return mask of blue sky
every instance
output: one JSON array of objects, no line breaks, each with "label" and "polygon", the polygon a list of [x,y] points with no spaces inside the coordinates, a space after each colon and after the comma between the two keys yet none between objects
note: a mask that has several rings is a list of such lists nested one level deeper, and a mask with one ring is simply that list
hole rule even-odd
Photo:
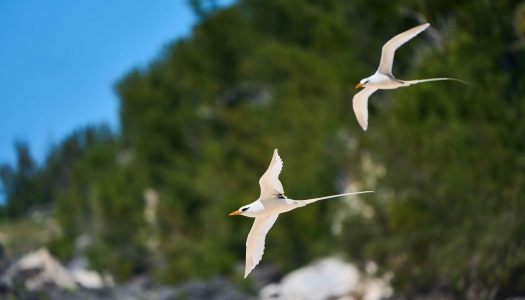
[{"label": "blue sky", "polygon": [[23,0],[0,0],[0,162],[15,162],[14,140],[23,140],[29,143],[32,153],[38,162],[42,162],[51,144],[59,142],[76,128],[89,124],[109,123],[113,128],[118,129],[118,101],[113,89],[114,83],[133,67],[145,66],[162,51],[163,46],[177,38],[189,35],[193,24],[197,21],[186,0],[157,0],[153,1],[121,0],[104,1],[100,0]]}]

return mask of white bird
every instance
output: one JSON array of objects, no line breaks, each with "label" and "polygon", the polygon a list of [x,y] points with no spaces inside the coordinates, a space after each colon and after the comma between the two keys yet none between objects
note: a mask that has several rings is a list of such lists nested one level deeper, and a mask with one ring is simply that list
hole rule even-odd
[{"label": "white bird", "polygon": [[296,208],[305,206],[311,203],[321,200],[349,195],[374,192],[368,191],[342,194],[306,200],[296,200],[288,199],[284,194],[284,190],[282,185],[278,178],[283,166],[283,162],[278,154],[278,150],[275,148],[271,162],[268,169],[259,181],[261,192],[259,199],[253,203],[243,206],[238,210],[231,213],[230,216],[241,215],[248,217],[255,218],[253,225],[247,239],[246,246],[246,262],[244,279],[260,261],[264,252],[265,239],[266,235],[275,222],[279,214],[292,210]]},{"label": "white bird", "polygon": [[362,128],[366,131],[368,126],[368,97],[378,89],[393,89],[423,82],[443,80],[454,80],[466,83],[464,81],[452,78],[437,78],[407,81],[396,79],[392,74],[392,68],[395,52],[398,48],[411,39],[430,26],[428,23],[426,24],[420,25],[397,35],[386,43],[382,49],[382,54],[379,67],[375,74],[360,81],[356,88],[365,87],[362,91],[356,94],[353,99],[353,108],[358,121]]}]

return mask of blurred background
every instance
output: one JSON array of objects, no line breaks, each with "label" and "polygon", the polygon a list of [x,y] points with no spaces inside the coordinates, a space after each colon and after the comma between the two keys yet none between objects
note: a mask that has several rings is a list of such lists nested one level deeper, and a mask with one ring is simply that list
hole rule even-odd
[{"label": "blurred background", "polygon": [[[0,295],[6,299],[258,299],[455,299],[524,299],[525,287],[525,2],[509,0],[352,0],[189,0],[148,2],[128,1],[0,2],[0,256]],[[230,212],[259,198],[258,180],[267,168],[274,148],[278,148],[285,165],[280,177],[289,198],[304,199],[360,190],[376,190],[376,194],[323,201],[281,216],[267,236],[265,254],[259,266],[243,281],[245,242],[253,220],[227,217]],[[375,93],[369,100],[369,130],[363,133],[351,108],[356,84],[376,71],[382,45],[394,35],[428,21],[432,26],[397,51],[393,71],[400,80],[451,76],[470,83],[437,82]],[[337,278],[347,278],[338,292],[330,290]],[[316,292],[327,289],[326,294],[301,291],[322,281]],[[315,266],[328,270],[329,276],[310,273]]]}]

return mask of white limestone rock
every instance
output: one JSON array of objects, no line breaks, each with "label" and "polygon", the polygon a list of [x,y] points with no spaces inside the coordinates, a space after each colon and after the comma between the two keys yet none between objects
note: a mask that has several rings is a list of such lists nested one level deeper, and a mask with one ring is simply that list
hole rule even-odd
[{"label": "white limestone rock", "polygon": [[354,265],[335,258],[326,258],[308,266],[298,269],[285,276],[279,284],[273,283],[266,286],[260,290],[259,299],[264,300],[325,300],[329,299],[348,300],[355,300],[359,299],[368,300],[378,300],[392,295],[392,290],[388,283],[388,280],[373,278],[367,275],[362,275]]}]

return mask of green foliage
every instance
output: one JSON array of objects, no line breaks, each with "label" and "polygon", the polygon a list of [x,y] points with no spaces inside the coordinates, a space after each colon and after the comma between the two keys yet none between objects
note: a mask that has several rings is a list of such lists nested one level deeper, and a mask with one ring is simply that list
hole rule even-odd
[{"label": "green foliage", "polygon": [[[336,132],[340,124],[346,123],[351,111],[344,91],[345,85],[339,74],[338,63],[354,63],[344,52],[321,47],[324,53],[333,52],[336,56],[330,57],[305,50],[305,44],[320,43],[299,38],[293,41],[257,24],[269,8],[283,14],[281,22],[298,12],[292,7],[274,3],[248,3],[219,11],[196,27],[192,38],[175,43],[149,70],[131,72],[117,87],[122,100],[122,138],[134,152],[134,163],[145,172],[146,182],[160,192],[158,216],[161,251],[168,261],[160,271],[166,280],[208,276],[219,272],[230,273],[235,262],[244,258],[245,242],[252,220],[225,218],[230,211],[257,198],[259,191],[256,183],[268,165],[273,149],[278,147],[287,164],[281,175],[289,196],[299,199],[337,192],[334,183],[340,165],[344,165],[345,155],[333,156],[343,151]],[[299,266],[320,255],[330,253],[332,236],[328,232],[336,202],[327,201],[314,207],[306,207],[301,213],[284,215],[269,237],[266,257],[280,266],[283,271]],[[311,28],[322,41],[333,39],[335,45],[347,44],[340,37],[350,40],[343,29],[346,23],[343,16],[329,24],[336,32],[325,29],[320,20],[328,20],[335,8],[331,7],[318,11],[314,5],[306,9],[312,14],[311,20],[321,28]],[[243,14],[243,9],[252,9],[252,15]],[[281,32],[287,36],[293,32]]]},{"label": "green foliage", "polygon": [[6,256],[10,259],[16,259],[25,254],[45,246],[49,238],[54,238],[57,234],[57,224],[53,220],[49,218],[39,221],[38,222],[29,218],[18,218],[14,220],[4,221],[0,222],[0,241]]},{"label": "green foliage", "polygon": [[118,279],[124,279],[137,272],[144,271],[147,262],[144,243],[140,232],[143,222],[141,191],[139,185],[134,183],[135,178],[141,178],[135,175],[122,157],[126,154],[118,151],[116,141],[108,141],[91,146],[80,160],[76,163],[71,175],[70,187],[58,197],[56,204],[57,217],[62,225],[64,238],[73,240],[83,234],[93,239],[93,244],[85,251],[93,268],[100,271],[112,270]]},{"label": "green foliage", "polygon": [[523,182],[525,178],[523,159],[524,143],[522,136],[525,129],[522,119],[525,109],[523,98],[525,83],[520,75],[524,71],[523,50],[511,50],[516,37],[512,34],[512,20],[504,17],[513,13],[515,6],[499,2],[498,6],[482,5],[472,7],[467,18],[459,7],[451,11],[458,16],[445,45],[446,52],[428,50],[409,74],[411,78],[420,78],[453,76],[471,82],[467,88],[458,84],[441,85],[423,85],[393,92],[370,117],[370,130],[361,140],[359,152],[369,152],[374,161],[386,166],[387,174],[376,183],[386,193],[381,206],[377,206],[387,218],[369,223],[355,221],[348,221],[347,230],[361,226],[364,248],[350,250],[361,258],[374,259],[388,270],[394,270],[396,286],[408,294],[418,294],[444,287],[454,294],[468,291],[478,299],[488,297],[493,292],[499,295],[513,295],[525,289],[522,273],[525,263],[525,221],[522,217],[525,211]]},{"label": "green foliage", "polygon": [[7,216],[16,217],[24,213],[29,206],[42,203],[44,199],[42,199],[44,194],[41,191],[42,186],[39,184],[42,180],[33,180],[39,176],[35,174],[37,170],[36,164],[31,156],[29,148],[27,144],[22,142],[17,142],[15,145],[17,156],[17,164],[16,169],[6,164],[0,165],[0,179],[2,182],[2,189],[7,199],[7,204],[5,208]]},{"label": "green foliage", "polygon": [[59,236],[54,238],[47,242],[47,247],[52,255],[59,258],[60,260],[67,261],[73,258],[75,249],[73,240],[62,236]]},{"label": "green foliage", "polygon": [[0,165],[0,179],[2,188],[1,192],[5,195],[6,203],[4,213],[7,218],[12,219],[25,216],[29,209],[34,208],[38,210],[44,208],[55,200],[60,192],[68,188],[70,172],[76,162],[91,145],[114,138],[107,125],[97,127],[89,127],[75,131],[60,144],[52,148],[43,166],[38,166],[31,156],[29,146],[23,142],[14,143],[17,155],[17,163],[15,167],[5,164]]}]

